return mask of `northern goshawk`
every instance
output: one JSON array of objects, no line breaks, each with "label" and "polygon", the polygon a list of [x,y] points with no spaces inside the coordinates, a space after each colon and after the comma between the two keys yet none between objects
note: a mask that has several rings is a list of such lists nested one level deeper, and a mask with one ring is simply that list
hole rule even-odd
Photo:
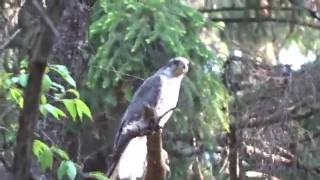
[{"label": "northern goshawk", "polygon": [[175,57],[177,58],[170,59],[168,63],[157,71],[157,72],[145,80],[135,93],[132,100],[123,116],[121,123],[115,138],[112,158],[107,172],[108,178],[112,175],[114,170],[118,165],[118,177],[121,179],[135,179],[143,175],[147,152],[146,140],[147,140],[145,132],[151,127],[154,126],[150,120],[150,117],[146,118],[146,108],[153,108],[155,117],[161,117],[157,123],[158,127],[163,127],[170,117],[173,109],[177,106],[181,82],[185,74],[188,70],[189,62],[186,58],[180,57]]}]

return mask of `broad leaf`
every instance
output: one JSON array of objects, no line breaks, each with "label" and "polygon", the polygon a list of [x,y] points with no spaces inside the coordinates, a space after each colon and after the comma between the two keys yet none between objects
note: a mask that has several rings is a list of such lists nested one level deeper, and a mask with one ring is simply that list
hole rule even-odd
[{"label": "broad leaf", "polygon": [[40,160],[40,166],[43,171],[45,171],[47,169],[52,169],[53,159],[53,155],[52,151],[49,148],[47,149],[48,148],[44,149],[43,153],[41,154],[40,155],[39,162]]},{"label": "broad leaf", "polygon": [[77,112],[75,101],[74,99],[63,99],[62,101],[64,104],[67,110],[71,116],[74,122],[76,120]]},{"label": "broad leaf", "polygon": [[76,176],[77,172],[75,164],[71,161],[62,161],[62,162],[59,167],[57,173],[58,179],[61,180],[63,179],[74,180]]},{"label": "broad leaf", "polygon": [[94,178],[98,180],[108,180],[108,177],[103,173],[99,171],[94,171],[96,172],[89,172],[89,176],[90,178]]},{"label": "broad leaf", "polygon": [[58,91],[60,91],[64,93],[65,91],[64,85],[63,87],[62,85],[55,82],[52,82],[52,89],[54,89]]},{"label": "broad leaf", "polygon": [[34,155],[36,156],[40,164],[41,169],[44,171],[49,168],[50,169],[52,168],[53,158],[53,154],[51,150],[46,144],[39,140],[34,140],[33,142],[33,146],[32,150]]},{"label": "broad leaf", "polygon": [[65,160],[69,160],[69,157],[67,153],[63,150],[56,146],[52,146],[51,149],[52,152],[58,155],[61,159]]},{"label": "broad leaf", "polygon": [[79,99],[75,99],[76,108],[79,116],[81,120],[83,118],[83,114],[84,114],[91,119],[92,119],[91,111],[90,110],[86,104],[81,100]]},{"label": "broad leaf", "polygon": [[42,91],[46,92],[50,89],[52,85],[52,81],[48,75],[46,73],[43,77],[42,82],[42,88],[41,86],[42,90]]},{"label": "broad leaf", "polygon": [[71,86],[76,87],[76,83],[74,79],[71,76],[67,68],[65,67],[67,66],[61,65],[50,65],[49,67],[53,70],[57,72],[59,74],[60,74],[61,77],[68,82]]},{"label": "broad leaf", "polygon": [[42,104],[46,104],[47,102],[47,97],[46,96],[42,94],[40,98],[41,105]]},{"label": "broad leaf", "polygon": [[21,89],[15,88],[10,88],[9,90],[11,98],[18,104],[21,109],[23,106],[23,93]]},{"label": "broad leaf", "polygon": [[33,152],[36,157],[39,158],[41,153],[42,153],[44,149],[49,148],[46,144],[39,140],[34,140],[33,143]]},{"label": "broad leaf", "polygon": [[18,78],[18,82],[22,87],[26,87],[27,86],[28,76],[27,74],[21,74]]},{"label": "broad leaf", "polygon": [[43,105],[43,106],[46,111],[47,111],[57,119],[59,120],[60,116],[66,117],[66,115],[63,111],[56,107],[50,104],[47,104]]},{"label": "broad leaf", "polygon": [[77,99],[80,98],[80,93],[75,89],[68,89],[67,92],[71,93],[76,96]]}]

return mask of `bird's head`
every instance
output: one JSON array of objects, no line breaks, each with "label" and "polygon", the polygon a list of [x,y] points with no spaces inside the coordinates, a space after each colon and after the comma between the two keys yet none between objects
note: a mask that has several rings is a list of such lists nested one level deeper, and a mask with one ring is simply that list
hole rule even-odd
[{"label": "bird's head", "polygon": [[189,66],[189,60],[183,57],[177,57],[170,59],[166,67],[166,70],[167,72],[170,76],[177,77],[184,74],[188,72]]}]

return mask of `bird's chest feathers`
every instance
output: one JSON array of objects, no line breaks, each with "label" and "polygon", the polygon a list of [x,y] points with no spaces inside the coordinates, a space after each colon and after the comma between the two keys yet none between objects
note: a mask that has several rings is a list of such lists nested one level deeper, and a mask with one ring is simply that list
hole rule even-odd
[{"label": "bird's chest feathers", "polygon": [[165,76],[159,76],[161,77],[162,85],[160,89],[160,93],[158,102],[156,106],[156,110],[157,114],[161,116],[161,115],[165,113],[169,110],[173,108],[177,105],[177,103],[179,96],[180,86],[182,78],[183,77],[169,78]]}]

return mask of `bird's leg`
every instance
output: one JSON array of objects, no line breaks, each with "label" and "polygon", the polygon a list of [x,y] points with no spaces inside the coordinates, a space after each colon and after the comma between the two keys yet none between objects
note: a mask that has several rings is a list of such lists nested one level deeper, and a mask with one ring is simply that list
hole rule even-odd
[{"label": "bird's leg", "polygon": [[162,118],[170,112],[174,110],[177,107],[174,107],[170,109],[160,116],[158,116],[156,112],[154,107],[153,107],[148,104],[144,104],[144,119],[148,120],[147,121],[148,127],[147,125],[146,133],[147,135],[151,134],[156,131],[163,128],[163,127],[160,126],[159,123]]},{"label": "bird's leg", "polygon": [[[160,120],[166,115],[170,112],[177,108],[176,106],[172,108],[167,111],[155,120],[158,122],[156,123],[159,124]],[[161,128],[162,128],[162,127],[161,126]]]}]

